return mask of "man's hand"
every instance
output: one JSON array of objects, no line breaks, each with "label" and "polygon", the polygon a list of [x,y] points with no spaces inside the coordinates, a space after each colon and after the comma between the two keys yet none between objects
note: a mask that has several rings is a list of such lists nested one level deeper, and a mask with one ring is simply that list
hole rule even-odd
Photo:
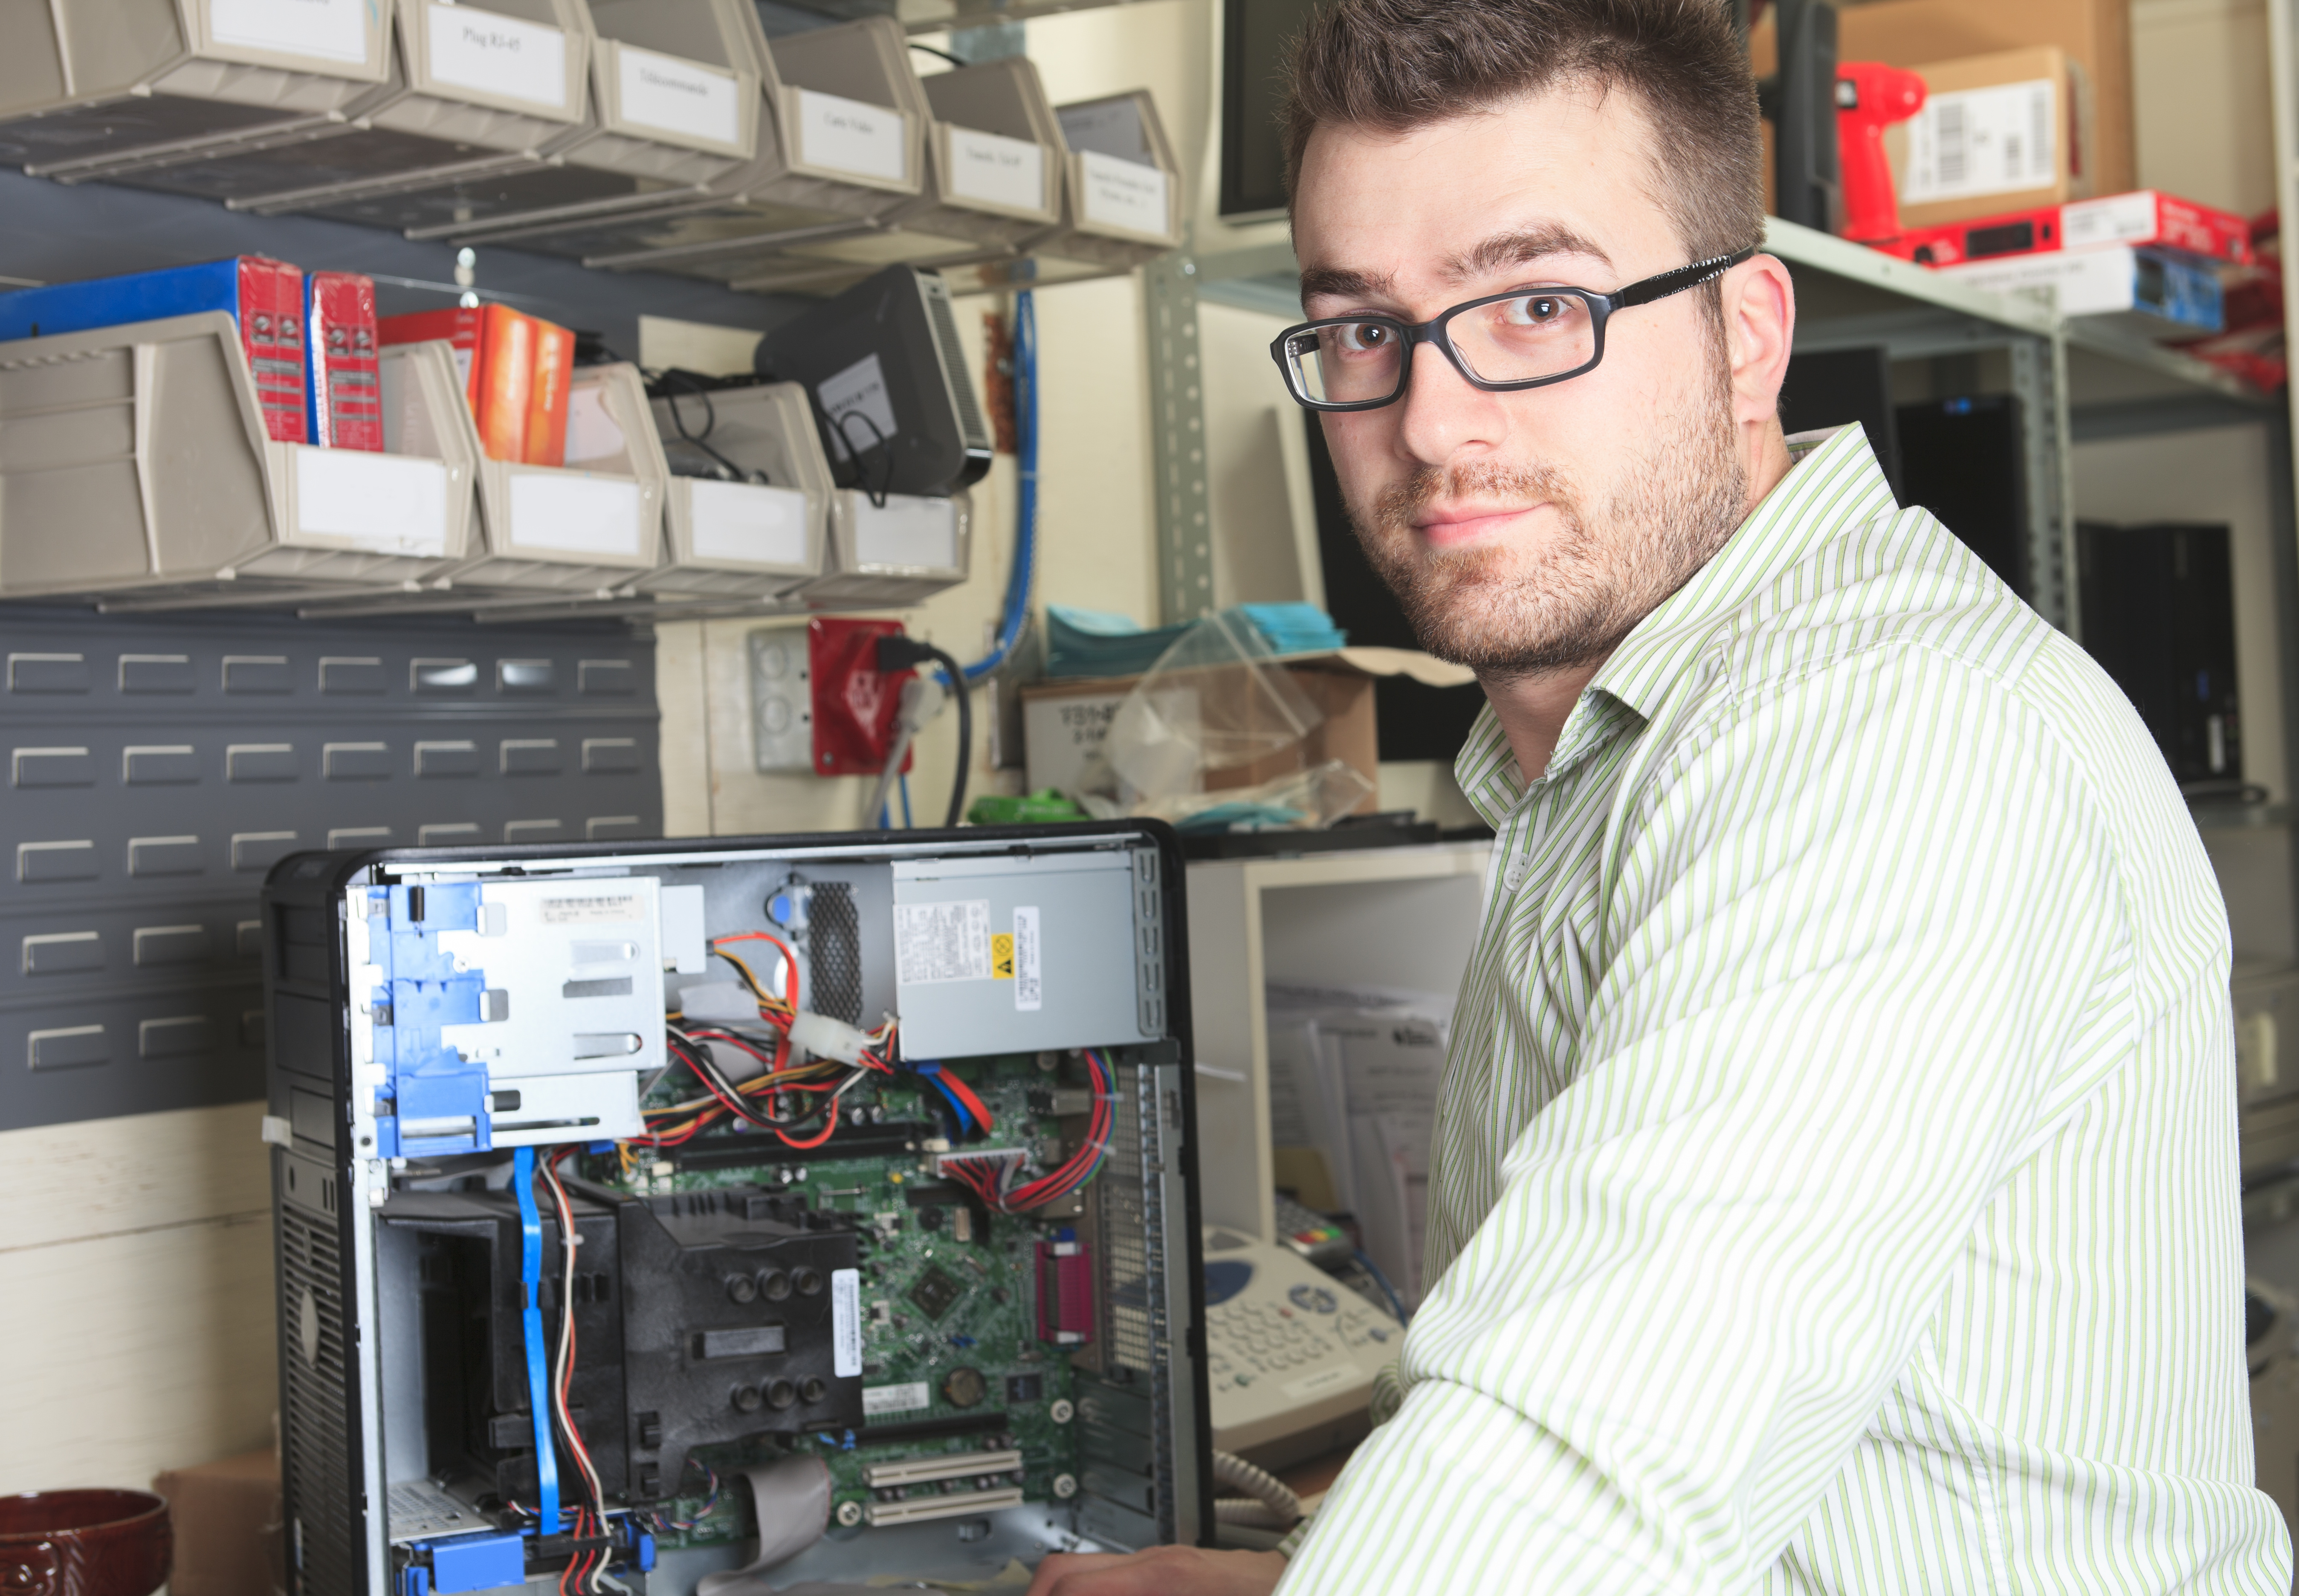
[{"label": "man's hand", "polygon": [[1168,1546],[1131,1555],[1088,1554],[1053,1554],[1041,1563],[1026,1596],[1270,1596],[1285,1571],[1288,1560],[1279,1553]]}]

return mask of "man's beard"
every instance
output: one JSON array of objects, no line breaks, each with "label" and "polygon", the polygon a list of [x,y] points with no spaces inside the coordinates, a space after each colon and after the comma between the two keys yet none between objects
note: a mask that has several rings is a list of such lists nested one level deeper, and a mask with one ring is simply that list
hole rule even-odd
[{"label": "man's beard", "polygon": [[[1488,680],[1535,675],[1599,661],[1719,550],[1746,514],[1747,478],[1730,417],[1729,371],[1719,370],[1712,393],[1672,419],[1621,474],[1609,495],[1591,515],[1577,485],[1551,466],[1424,467],[1380,493],[1368,517],[1353,505],[1351,519],[1369,560],[1399,600],[1423,649],[1440,658],[1468,666]],[[1549,504],[1556,529],[1538,550],[1509,542],[1455,551],[1423,548],[1412,521],[1425,505],[1439,499]]]}]

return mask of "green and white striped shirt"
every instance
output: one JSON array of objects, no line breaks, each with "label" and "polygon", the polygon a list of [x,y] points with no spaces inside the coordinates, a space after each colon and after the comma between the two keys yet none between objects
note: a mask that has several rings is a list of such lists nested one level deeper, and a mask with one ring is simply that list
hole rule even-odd
[{"label": "green and white striped shirt", "polygon": [[1457,1011],[1432,1167],[1424,1304],[1402,1347],[1394,1412],[1359,1449],[1295,1549],[1282,1596],[1331,1592],[2288,1592],[2292,1548],[2277,1508],[2251,1484],[2227,919],[2210,865],[2161,757],[2118,689],[1921,509],[1900,510],[1856,427],[1814,444],[1713,560],[1632,632],[1581,695],[1542,779],[1525,783],[1489,708],[1457,763],[1461,787],[1498,830],[1481,929]]}]

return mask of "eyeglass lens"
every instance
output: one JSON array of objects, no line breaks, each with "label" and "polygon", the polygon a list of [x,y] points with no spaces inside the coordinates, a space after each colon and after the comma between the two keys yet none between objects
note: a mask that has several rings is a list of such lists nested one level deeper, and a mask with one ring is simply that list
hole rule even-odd
[{"label": "eyeglass lens", "polygon": [[[1453,314],[1446,329],[1456,351],[1475,376],[1489,382],[1520,382],[1560,375],[1587,366],[1596,354],[1595,318],[1588,301],[1575,293],[1558,291],[1529,294],[1473,306]],[[1387,400],[1399,391],[1406,340],[1401,324],[1385,319],[1322,324],[1293,335],[1286,343],[1287,364],[1298,393],[1312,403],[1344,404]]]}]

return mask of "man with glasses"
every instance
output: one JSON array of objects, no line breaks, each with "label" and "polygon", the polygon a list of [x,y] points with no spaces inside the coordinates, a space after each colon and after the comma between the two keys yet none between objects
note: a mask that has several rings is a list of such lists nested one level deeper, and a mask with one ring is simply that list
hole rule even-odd
[{"label": "man with glasses", "polygon": [[1752,82],[1719,0],[1333,0],[1310,22],[1290,70],[1289,160],[1305,313],[1272,349],[1295,400],[1320,413],[1358,537],[1432,652],[1474,667],[1489,700],[1456,772],[1497,832],[1482,920],[1457,1013],[1433,1158],[1423,1302],[1365,1441],[1288,1556],[1166,1549],[1128,1559],[1049,1558],[1033,1596],[1531,1592],[2288,1592],[2291,1545],[2275,1506],[2252,1487],[2225,914],[2210,866],[2161,757],[2117,689],[1921,509],[1898,509],[1859,429],[1785,438],[1775,404],[1794,334],[1793,282],[1762,244],[1760,145]]}]

